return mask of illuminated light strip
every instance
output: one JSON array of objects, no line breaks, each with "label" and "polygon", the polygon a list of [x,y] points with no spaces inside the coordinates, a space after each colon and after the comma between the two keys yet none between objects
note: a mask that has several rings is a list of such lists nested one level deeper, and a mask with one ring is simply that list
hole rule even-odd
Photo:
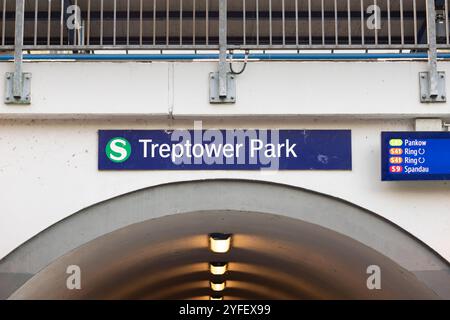
[{"label": "illuminated light strip", "polygon": [[228,266],[228,264],[224,262],[214,262],[210,263],[210,270],[211,274],[216,275],[223,275],[227,272]]},{"label": "illuminated light strip", "polygon": [[230,234],[213,233],[209,235],[210,245],[210,250],[215,253],[226,253],[230,250],[231,244],[231,234]]},{"label": "illuminated light strip", "polygon": [[226,282],[212,282],[211,280],[210,285],[212,290],[218,292],[222,291],[224,290],[226,286]]},{"label": "illuminated light strip", "polygon": [[[231,239],[232,235],[230,234],[217,233],[213,233],[209,235],[209,242],[210,250],[215,253],[226,253],[230,250],[231,246]],[[212,275],[223,275],[227,272],[228,264],[225,262],[211,262],[209,266],[210,266],[210,271]],[[210,286],[212,290],[216,292],[220,292],[224,290],[226,286],[226,281],[218,282],[210,281]],[[211,300],[221,300],[224,298],[217,299],[213,299],[213,296],[211,296]]]}]

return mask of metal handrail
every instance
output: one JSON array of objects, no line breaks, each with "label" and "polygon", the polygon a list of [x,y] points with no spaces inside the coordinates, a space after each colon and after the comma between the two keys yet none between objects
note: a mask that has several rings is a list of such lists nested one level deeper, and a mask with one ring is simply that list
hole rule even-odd
[{"label": "metal handrail", "polygon": [[[346,61],[365,60],[369,61],[386,60],[413,61],[424,61],[428,60],[428,52],[418,53],[271,53],[267,52],[265,53],[252,53],[247,56],[244,54],[234,54],[233,59],[237,61],[329,61]],[[190,54],[186,53],[182,54],[178,53],[148,54],[101,54],[24,54],[22,60],[29,61],[130,61],[218,61],[220,57],[218,53],[194,53]],[[14,61],[14,55],[7,54],[5,55],[0,55],[0,61]],[[450,53],[438,53],[437,58],[450,60]],[[227,61],[231,58],[228,54]]]},{"label": "metal handrail", "polygon": [[[235,74],[229,64],[230,51],[245,50],[245,63],[254,50],[331,50],[398,50],[401,55],[407,49],[410,56],[426,54],[429,65],[428,71],[420,74],[421,102],[446,102],[445,73],[437,71],[438,52],[450,49],[449,19],[449,0],[234,0],[30,0],[0,0],[1,16],[1,40],[0,51],[14,50],[15,72],[7,74],[5,103],[30,104],[30,75],[22,72],[23,51],[51,52],[50,56],[71,56],[76,60],[97,56],[93,54],[110,50],[161,50],[161,57],[168,50],[189,50],[200,51],[213,50],[218,53],[218,72],[210,74],[210,103],[235,103]],[[11,29],[12,14],[14,12],[14,25]],[[39,57],[29,54],[28,58],[39,59]],[[116,55],[110,55],[111,59],[117,59]]]},{"label": "metal handrail", "polygon": [[[418,50],[429,48],[429,27],[427,21],[427,0],[25,0],[23,49],[29,51],[80,51],[87,52],[107,50],[219,50],[221,24],[226,26],[226,50]],[[15,0],[0,0],[0,52],[14,49],[15,11]],[[437,6],[436,34],[436,49],[450,49],[448,0],[431,0]],[[221,16],[219,8],[222,3],[227,3],[227,14]]]}]

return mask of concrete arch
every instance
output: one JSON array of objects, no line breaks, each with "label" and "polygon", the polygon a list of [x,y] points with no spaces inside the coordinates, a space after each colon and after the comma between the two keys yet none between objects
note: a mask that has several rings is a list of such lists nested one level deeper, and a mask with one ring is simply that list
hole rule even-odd
[{"label": "concrete arch", "polygon": [[[236,212],[236,222],[243,218],[244,212],[248,218],[258,214],[275,216],[302,222],[346,237],[382,255],[411,274],[439,297],[450,298],[450,269],[448,263],[431,249],[410,234],[375,214],[341,200],[306,190],[283,185],[261,182],[233,180],[206,180],[167,184],[136,191],[89,207],[61,221],[42,232],[15,250],[0,262],[0,275],[2,279],[2,297],[6,298],[24,284],[30,283],[29,279],[33,277],[62,257],[98,239],[133,226],[158,220],[164,217],[176,217],[184,214],[220,216],[226,217],[228,212],[231,218]],[[290,225],[289,220],[283,226]],[[202,294],[196,291],[196,296]]]}]

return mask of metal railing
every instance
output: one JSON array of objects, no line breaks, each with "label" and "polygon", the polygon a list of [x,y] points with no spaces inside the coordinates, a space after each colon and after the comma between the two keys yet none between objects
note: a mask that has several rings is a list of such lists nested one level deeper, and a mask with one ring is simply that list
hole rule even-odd
[{"label": "metal railing", "polygon": [[14,59],[15,71],[6,75],[7,80],[5,103],[29,104],[31,75],[22,71],[23,52],[51,53],[52,57],[70,55],[76,59],[97,56],[93,53],[111,50],[162,50],[193,50],[196,56],[198,51],[214,50],[219,61],[218,72],[210,73],[210,103],[235,103],[235,74],[228,60],[235,50],[245,50],[246,61],[251,51],[299,50],[331,50],[333,54],[337,50],[395,50],[408,53],[412,57],[421,55],[429,61],[429,71],[420,74],[421,102],[446,102],[445,73],[437,71],[437,59],[450,48],[449,23],[449,0],[0,0],[1,16],[1,41],[0,50],[7,53],[0,56],[0,60]]},{"label": "metal railing", "polygon": [[[226,46],[228,50],[337,50],[344,49],[421,50],[429,48],[426,0],[199,0],[25,0],[23,49],[31,51],[80,51],[87,52],[106,50],[219,50],[220,18],[226,19]],[[1,51],[13,50],[15,38],[15,0],[0,0],[0,17]],[[449,0],[435,0],[437,17],[436,24],[437,48],[442,49],[450,48],[448,16]],[[226,14],[220,15],[220,3],[224,4]]]}]

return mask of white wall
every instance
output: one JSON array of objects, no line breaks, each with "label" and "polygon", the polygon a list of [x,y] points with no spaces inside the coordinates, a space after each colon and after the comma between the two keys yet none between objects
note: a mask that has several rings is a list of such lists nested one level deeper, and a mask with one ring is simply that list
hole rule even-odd
[{"label": "white wall", "polygon": [[[427,68],[425,63],[400,62],[396,63],[254,63],[238,81],[238,101],[236,105],[213,106],[208,103],[208,72],[216,68],[214,63],[60,63],[27,63],[25,70],[33,72],[31,106],[7,106],[0,103],[0,159],[0,258],[50,225],[85,207],[127,192],[167,182],[219,178],[238,178],[270,181],[302,187],[347,200],[381,215],[407,230],[433,248],[450,261],[450,186],[448,182],[380,182],[380,131],[413,130],[413,118],[419,116],[432,116],[449,117],[449,104],[429,105],[420,104],[418,94],[418,71]],[[216,128],[353,129],[353,172],[292,171],[272,173],[216,171],[204,172],[98,172],[97,167],[97,129],[156,129],[192,127],[192,119],[210,118],[203,126]],[[189,120],[167,120],[169,108],[173,108],[175,119],[189,118]],[[0,73],[12,69],[11,63],[0,63]],[[450,74],[450,62],[439,66]],[[4,84],[0,82],[0,99],[3,99]]]},{"label": "white wall", "polygon": [[[412,118],[420,116],[434,116],[450,118],[450,103],[422,104],[419,99],[419,72],[427,70],[426,62],[381,62],[251,62],[244,74],[237,77],[237,103],[233,105],[210,105],[208,97],[209,91],[209,72],[217,70],[217,64],[212,62],[147,63],[123,62],[43,62],[25,63],[24,71],[32,73],[32,108],[9,106],[0,103],[0,118],[62,118],[66,119],[104,117],[146,117],[167,116],[171,108],[175,117],[221,116],[326,116],[356,118]],[[0,63],[0,75],[13,70],[12,63]],[[450,62],[440,62],[439,69],[450,74]],[[4,83],[0,83],[0,101],[4,100]]]},{"label": "white wall", "polygon": [[[448,245],[450,238],[450,185],[446,182],[414,182],[392,183],[380,181],[380,130],[412,130],[412,123],[396,121],[360,121],[342,122],[316,121],[214,122],[204,126],[227,128],[243,127],[322,128],[349,128],[353,130],[353,160],[354,168],[352,172],[315,172],[296,171],[271,173],[215,171],[207,172],[98,172],[97,167],[97,129],[149,129],[167,127],[162,123],[135,121],[23,121],[5,120],[0,122],[0,194],[2,206],[0,213],[0,253],[1,257],[43,229],[77,211],[103,200],[138,189],[169,182],[213,178],[236,178],[262,180],[288,184],[313,190],[347,200],[382,215],[415,235],[450,260],[450,249]],[[189,123],[177,123],[175,127],[187,127]]]}]

